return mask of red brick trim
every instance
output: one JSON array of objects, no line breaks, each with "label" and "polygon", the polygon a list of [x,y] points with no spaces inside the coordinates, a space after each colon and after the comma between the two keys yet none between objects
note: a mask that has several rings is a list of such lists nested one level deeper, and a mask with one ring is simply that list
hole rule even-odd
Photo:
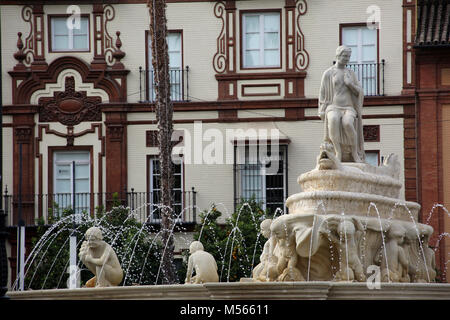
[{"label": "red brick trim", "polygon": [[[13,116],[13,195],[19,195],[19,189],[20,167],[19,163],[20,155],[20,144],[22,144],[22,189],[21,191],[23,195],[33,195],[35,190],[34,180],[35,178],[34,147],[34,131],[35,125],[33,113],[30,115],[23,114]],[[26,225],[32,225],[35,223],[34,214],[34,198],[27,198],[23,197],[22,216]],[[13,223],[17,224],[18,220],[17,201],[13,201],[14,210]]]},{"label": "red brick trim", "polygon": [[113,113],[107,113],[105,123],[106,127],[105,146],[106,168],[106,192],[109,194],[124,190],[127,186],[127,136],[126,113],[118,112]]},{"label": "red brick trim", "polygon": [[[416,1],[412,0],[403,0],[403,6],[402,27],[403,33],[402,37],[403,57],[403,89],[402,93],[413,93],[415,86],[415,52],[413,47],[416,35]],[[407,56],[409,52],[411,55],[411,81],[412,82],[408,83],[407,78]],[[411,26],[409,31],[411,35],[411,41],[408,42],[407,35],[408,32],[407,27],[407,12],[411,10]]]}]

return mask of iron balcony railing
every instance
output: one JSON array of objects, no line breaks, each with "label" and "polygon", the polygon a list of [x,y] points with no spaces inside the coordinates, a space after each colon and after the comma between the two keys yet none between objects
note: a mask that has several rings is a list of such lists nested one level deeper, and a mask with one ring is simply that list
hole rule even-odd
[{"label": "iron balcony railing", "polygon": [[[189,101],[189,65],[185,69],[177,68],[169,68],[170,84],[170,91],[171,95],[170,97],[172,101]],[[154,102],[156,97],[155,94],[155,87],[154,72],[152,69],[146,70],[139,66],[140,97],[140,102]]]},{"label": "iron balcony railing", "polygon": [[[7,225],[12,226],[19,225],[20,220],[27,226],[35,226],[40,219],[44,224],[50,224],[62,216],[65,210],[71,210],[75,207],[74,213],[89,215],[94,218],[100,210],[109,211],[115,203],[130,208],[136,220],[143,223],[158,224],[161,222],[161,207],[159,203],[159,193],[155,192],[136,192],[132,188],[131,191],[126,191],[110,193],[67,193],[20,195],[22,196],[9,194],[6,190],[3,196],[3,203],[8,219]],[[197,218],[196,192],[194,188],[190,191],[173,191],[172,215],[177,223],[195,223]]]},{"label": "iron balcony railing", "polygon": [[[362,63],[358,64],[352,63],[347,65],[347,69],[348,68],[354,71],[356,75],[364,90],[365,96],[384,96],[385,80],[385,72],[384,74],[385,61],[383,58],[380,63]],[[335,62],[333,60],[333,65]]]}]

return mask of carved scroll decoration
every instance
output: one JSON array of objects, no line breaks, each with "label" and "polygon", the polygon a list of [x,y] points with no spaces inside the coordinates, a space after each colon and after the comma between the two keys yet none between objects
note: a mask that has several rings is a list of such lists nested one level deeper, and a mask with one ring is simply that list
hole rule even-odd
[{"label": "carved scroll decoration", "polygon": [[227,69],[228,62],[227,51],[225,25],[224,12],[225,14],[225,3],[222,1],[218,1],[214,7],[214,16],[222,21],[222,27],[219,35],[217,39],[217,51],[213,58],[213,67],[216,73],[224,73]]},{"label": "carved scroll decoration", "polygon": [[108,4],[104,6],[104,52],[106,60],[109,65],[112,65],[114,61],[114,52],[118,49],[114,46],[114,42],[113,39],[109,33],[108,30],[108,22],[114,20],[115,16],[115,10],[113,6],[109,4]]},{"label": "carved scroll decoration", "polygon": [[31,64],[34,58],[34,51],[33,30],[34,30],[33,23],[33,8],[29,5],[27,5],[23,7],[21,14],[23,20],[29,24],[29,31],[28,35],[24,41],[23,53],[25,54],[25,58],[23,62],[25,66],[29,67]]},{"label": "carved scroll decoration", "polygon": [[297,0],[296,5],[297,11],[296,30],[297,28],[296,41],[295,66],[297,70],[301,71],[302,70],[306,70],[309,64],[309,55],[305,48],[304,41],[304,35],[301,30],[300,21],[300,17],[307,13],[307,5],[306,0]]}]

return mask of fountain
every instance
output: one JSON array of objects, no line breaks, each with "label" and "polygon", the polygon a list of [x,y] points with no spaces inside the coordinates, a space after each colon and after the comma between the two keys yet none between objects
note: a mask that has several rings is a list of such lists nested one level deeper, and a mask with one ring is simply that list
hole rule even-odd
[{"label": "fountain", "polygon": [[[292,195],[285,201],[290,213],[273,220],[271,227],[271,242],[276,242],[268,256],[275,255],[278,262],[278,281],[283,279],[282,275],[287,272],[301,273],[294,280],[349,282],[367,282],[367,268],[374,266],[380,269],[382,282],[423,283],[434,282],[436,274],[434,270],[434,252],[428,246],[428,240],[433,232],[431,227],[417,222],[420,205],[414,202],[402,201],[399,197],[402,184],[399,180],[400,164],[396,155],[390,154],[381,166],[375,166],[365,163],[362,132],[362,109],[364,94],[354,72],[345,67],[352,52],[347,46],[340,46],[336,51],[336,64],[325,71],[322,80],[319,101],[319,117],[325,121],[325,134],[317,160],[316,168],[301,175],[298,180],[303,192]],[[286,250],[291,252],[290,265],[282,264],[283,254]],[[273,281],[273,274],[262,280],[259,274],[254,280]]]},{"label": "fountain", "polygon": [[[380,166],[373,166],[365,162],[362,133],[362,108],[364,95],[355,74],[345,67],[350,56],[350,49],[342,45],[336,52],[337,63],[323,74],[319,100],[319,116],[325,123],[325,136],[320,148],[315,169],[298,176],[298,181],[303,191],[288,197],[285,203],[290,212],[278,216],[254,218],[251,224],[261,227],[262,234],[267,240],[264,245],[259,264],[254,267],[252,273],[236,282],[228,282],[232,253],[237,234],[245,236],[237,224],[241,213],[237,213],[237,220],[226,240],[225,252],[218,258],[222,259],[222,271],[228,257],[228,276],[225,282],[216,282],[218,277],[222,281],[222,273],[218,275],[217,266],[197,242],[192,257],[198,249],[206,262],[205,267],[213,280],[199,281],[195,284],[123,286],[119,287],[48,290],[36,290],[29,292],[8,292],[12,299],[190,299],[414,299],[450,299],[450,285],[434,283],[436,277],[434,251],[427,245],[434,228],[418,222],[420,204],[399,199],[402,184],[399,180],[400,164],[396,155],[390,154]],[[204,224],[198,240],[203,240]],[[439,235],[440,240],[449,234]],[[191,260],[190,272],[195,263]],[[254,262],[255,254],[249,259]],[[192,282],[189,275],[186,282]]]}]

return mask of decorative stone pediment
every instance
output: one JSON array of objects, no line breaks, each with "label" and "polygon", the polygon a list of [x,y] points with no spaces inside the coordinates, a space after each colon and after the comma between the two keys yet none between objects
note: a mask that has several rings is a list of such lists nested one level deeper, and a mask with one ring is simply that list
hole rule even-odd
[{"label": "decorative stone pediment", "polygon": [[65,91],[54,92],[53,97],[43,97],[39,99],[39,103],[40,107],[39,112],[39,122],[59,122],[65,125],[70,126],[76,125],[84,121],[102,121],[101,111],[99,105],[102,101],[101,97],[88,97],[85,91],[75,91],[75,79],[72,75],[65,78]]}]

